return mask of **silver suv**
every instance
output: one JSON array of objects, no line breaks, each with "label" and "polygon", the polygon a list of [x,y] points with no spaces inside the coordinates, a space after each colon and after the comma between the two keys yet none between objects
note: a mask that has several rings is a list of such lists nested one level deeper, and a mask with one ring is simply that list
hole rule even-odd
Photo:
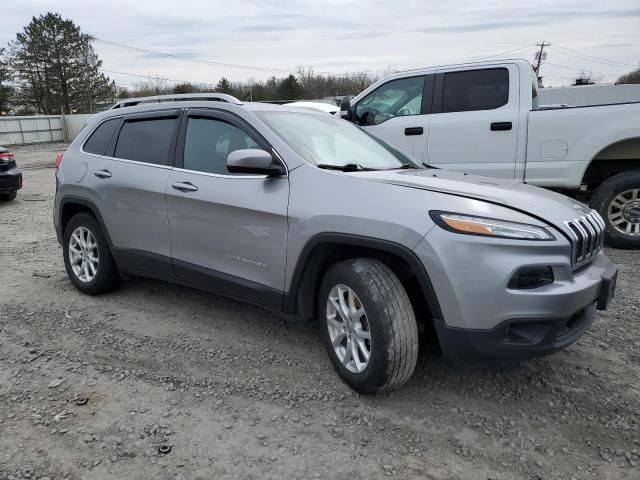
[{"label": "silver suv", "polygon": [[478,358],[526,358],[548,354],[568,346],[590,328],[598,309],[606,308],[614,292],[617,270],[602,252],[604,224],[599,214],[559,194],[525,185],[450,172],[423,166],[349,122],[309,109],[254,103],[243,104],[229,96],[209,94],[204,98],[174,97],[143,102],[130,100],[91,118],[79,137],[69,146],[58,168],[54,221],[69,278],[80,291],[94,295],[114,289],[121,277],[142,276],[162,279],[238,298],[304,319],[318,319],[330,359],[341,378],[360,393],[398,388],[413,375],[420,345],[435,344],[447,359],[470,362]]}]

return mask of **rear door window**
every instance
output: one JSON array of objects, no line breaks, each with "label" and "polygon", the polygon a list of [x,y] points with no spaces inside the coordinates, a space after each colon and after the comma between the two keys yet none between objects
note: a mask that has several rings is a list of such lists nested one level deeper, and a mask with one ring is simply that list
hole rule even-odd
[{"label": "rear door window", "polygon": [[121,119],[119,118],[114,118],[101,123],[93,132],[85,143],[83,149],[85,152],[97,155],[104,155],[108,145],[111,140],[116,129]]},{"label": "rear door window", "polygon": [[506,68],[474,70],[457,72],[449,72],[444,75],[442,113],[486,110],[490,110],[502,107],[507,104],[509,91],[509,74]]},{"label": "rear door window", "polygon": [[114,156],[119,158],[160,165],[171,165],[171,149],[173,138],[178,122],[177,118],[159,118],[143,120],[126,121],[119,134]]}]

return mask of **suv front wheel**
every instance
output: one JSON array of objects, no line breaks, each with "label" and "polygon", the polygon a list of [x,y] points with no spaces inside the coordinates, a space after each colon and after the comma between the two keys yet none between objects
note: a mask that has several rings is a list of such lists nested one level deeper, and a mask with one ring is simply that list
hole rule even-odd
[{"label": "suv front wheel", "polygon": [[76,288],[82,292],[91,295],[95,295],[107,292],[116,287],[119,280],[119,276],[104,235],[96,220],[90,215],[86,213],[80,213],[71,218],[65,230],[63,245],[65,268],[70,279]]},{"label": "suv front wheel", "polygon": [[409,380],[415,369],[418,353],[418,334],[416,320],[409,297],[396,275],[382,262],[367,258],[359,258],[338,263],[330,267],[322,282],[319,295],[319,316],[325,344],[330,358],[340,377],[355,390],[362,393],[370,393],[397,388]]}]

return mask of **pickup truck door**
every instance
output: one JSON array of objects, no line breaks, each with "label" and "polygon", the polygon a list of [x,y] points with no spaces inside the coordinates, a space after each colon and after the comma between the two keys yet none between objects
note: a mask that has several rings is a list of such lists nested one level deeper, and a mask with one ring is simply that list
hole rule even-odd
[{"label": "pickup truck door", "polygon": [[385,141],[406,154],[413,155],[426,149],[429,117],[428,112],[431,107],[431,94],[433,87],[434,75],[416,75],[418,76],[389,80],[361,99],[353,108],[354,116],[353,121],[377,137]]},{"label": "pickup truck door", "polygon": [[431,165],[447,169],[507,179],[514,179],[516,165],[519,121],[520,97],[518,69],[516,65],[505,65],[498,67],[453,70],[436,74],[434,93],[433,111],[430,116],[428,142],[425,152],[413,152],[417,157]]}]

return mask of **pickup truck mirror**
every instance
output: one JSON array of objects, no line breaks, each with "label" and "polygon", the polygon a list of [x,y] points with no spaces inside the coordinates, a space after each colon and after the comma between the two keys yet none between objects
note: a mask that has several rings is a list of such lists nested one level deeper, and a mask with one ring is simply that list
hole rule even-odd
[{"label": "pickup truck mirror", "polygon": [[259,149],[244,149],[240,150],[236,150],[230,153],[227,158],[227,168],[230,173],[262,174],[272,176],[284,175],[286,172],[284,166],[267,151]]},{"label": "pickup truck mirror", "polygon": [[353,110],[350,102],[353,97],[351,96],[344,96],[341,101],[340,108],[340,117],[346,120],[351,121],[353,120]]}]

